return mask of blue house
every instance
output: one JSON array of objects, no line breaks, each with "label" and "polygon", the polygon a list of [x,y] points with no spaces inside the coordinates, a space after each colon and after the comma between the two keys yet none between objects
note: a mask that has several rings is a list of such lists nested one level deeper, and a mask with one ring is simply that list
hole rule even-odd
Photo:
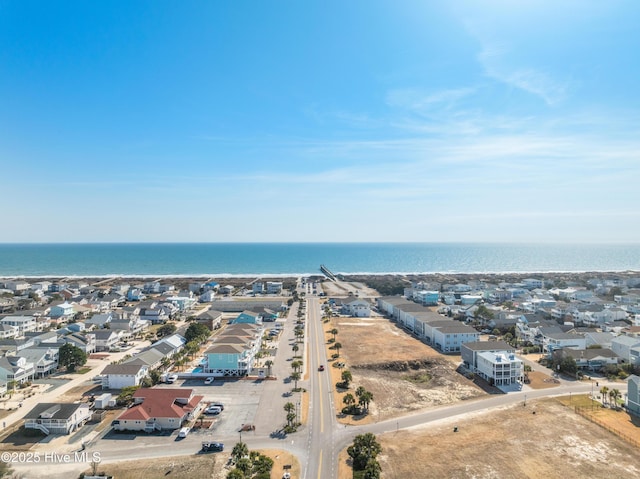
[{"label": "blue house", "polygon": [[260,314],[248,310],[244,310],[233,322],[233,324],[240,324],[244,323],[253,324],[262,324],[262,318]]},{"label": "blue house", "polygon": [[237,344],[228,344],[223,343],[212,345],[205,353],[206,363],[202,365],[205,373],[212,374],[216,376],[244,376],[249,374],[253,367],[253,355],[250,349],[243,345]]}]

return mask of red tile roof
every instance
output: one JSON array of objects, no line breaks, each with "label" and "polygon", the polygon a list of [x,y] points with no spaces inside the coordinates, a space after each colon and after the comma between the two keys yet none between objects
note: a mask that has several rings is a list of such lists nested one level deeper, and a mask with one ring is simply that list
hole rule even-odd
[{"label": "red tile roof", "polygon": [[204,396],[193,396],[193,390],[182,388],[178,389],[148,388],[140,388],[134,393],[133,397],[137,399],[142,399],[142,402],[133,406],[119,416],[120,420],[146,420],[150,418],[182,418],[188,413],[198,407],[199,403],[203,400]]}]

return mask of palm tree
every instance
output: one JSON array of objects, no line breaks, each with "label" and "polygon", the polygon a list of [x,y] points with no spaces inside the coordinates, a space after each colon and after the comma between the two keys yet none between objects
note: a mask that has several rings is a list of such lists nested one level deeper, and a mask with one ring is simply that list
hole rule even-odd
[{"label": "palm tree", "polygon": [[352,380],[352,375],[350,371],[348,370],[344,370],[341,374],[341,378],[344,385],[347,389],[349,386],[349,384]]},{"label": "palm tree", "polygon": [[295,356],[298,350],[299,350],[299,346],[296,344],[295,343],[292,347],[292,350],[294,354],[294,357],[297,357]]},{"label": "palm tree", "polygon": [[242,458],[248,456],[249,452],[248,446],[244,443],[243,442],[240,442],[236,443],[232,451],[231,455],[234,460],[236,463]]},{"label": "palm tree", "polygon": [[332,329],[328,332],[333,335],[333,340],[335,343],[336,335],[338,334],[338,330],[335,328]]},{"label": "palm tree", "polygon": [[267,375],[269,378],[271,375],[271,368],[273,364],[274,364],[272,360],[268,360],[264,363],[268,370]]},{"label": "palm tree", "polygon": [[334,348],[335,348],[337,352],[337,356],[339,357],[339,351],[342,346],[341,343],[337,342],[334,344]]},{"label": "palm tree", "polygon": [[348,393],[343,397],[343,402],[350,410],[353,405],[354,405],[356,401],[353,395],[354,394]]},{"label": "palm tree", "polygon": [[621,394],[619,390],[614,388],[609,392],[609,396],[616,409],[618,409],[618,404],[617,399],[621,397]]},{"label": "palm tree", "polygon": [[609,389],[607,386],[603,386],[600,390],[600,394],[602,395],[603,401],[603,405],[606,401],[607,395],[609,391]]},{"label": "palm tree", "polygon": [[294,371],[290,376],[293,381],[294,379],[294,389],[297,390],[297,382],[300,380],[301,376],[300,372]]}]

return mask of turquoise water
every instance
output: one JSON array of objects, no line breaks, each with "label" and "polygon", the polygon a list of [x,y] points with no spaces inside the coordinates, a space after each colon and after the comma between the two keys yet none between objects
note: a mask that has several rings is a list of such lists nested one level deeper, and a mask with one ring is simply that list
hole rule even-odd
[{"label": "turquoise water", "polygon": [[109,276],[113,275],[148,276],[220,276],[317,274],[320,264],[325,264],[335,273],[361,273],[510,272],[589,271],[609,271],[640,270],[640,244],[623,245],[517,244],[407,243],[301,243],[165,244],[139,244],[0,244],[0,276]]}]

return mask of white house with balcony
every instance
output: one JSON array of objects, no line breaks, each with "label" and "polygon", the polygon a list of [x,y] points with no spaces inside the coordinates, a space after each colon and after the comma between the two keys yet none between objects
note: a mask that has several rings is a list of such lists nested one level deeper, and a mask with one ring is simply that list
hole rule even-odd
[{"label": "white house with balcony", "polygon": [[18,336],[24,336],[25,333],[30,332],[36,331],[38,327],[37,319],[33,316],[6,316],[0,320],[0,325],[4,325],[11,326],[17,328]]},{"label": "white house with balcony", "polygon": [[22,383],[33,379],[35,375],[35,365],[27,360],[26,358],[18,356],[6,356],[0,358],[0,381],[7,383],[11,381],[14,381],[18,383]]},{"label": "white house with balcony", "polygon": [[498,386],[505,386],[518,383],[523,383],[524,379],[524,372],[523,361],[517,357],[514,353],[503,351],[494,352],[490,351],[481,351],[476,354],[477,362],[476,373],[493,385]]},{"label": "white house with balcony", "polygon": [[125,387],[136,386],[140,386],[142,379],[146,376],[148,369],[147,365],[139,364],[123,363],[125,364],[111,364],[105,367],[102,372],[102,389],[121,389]]},{"label": "white house with balcony", "polygon": [[91,418],[91,411],[88,403],[41,403],[36,406],[24,416],[25,421],[24,425],[25,429],[36,429],[48,434],[69,434],[75,431]]}]

